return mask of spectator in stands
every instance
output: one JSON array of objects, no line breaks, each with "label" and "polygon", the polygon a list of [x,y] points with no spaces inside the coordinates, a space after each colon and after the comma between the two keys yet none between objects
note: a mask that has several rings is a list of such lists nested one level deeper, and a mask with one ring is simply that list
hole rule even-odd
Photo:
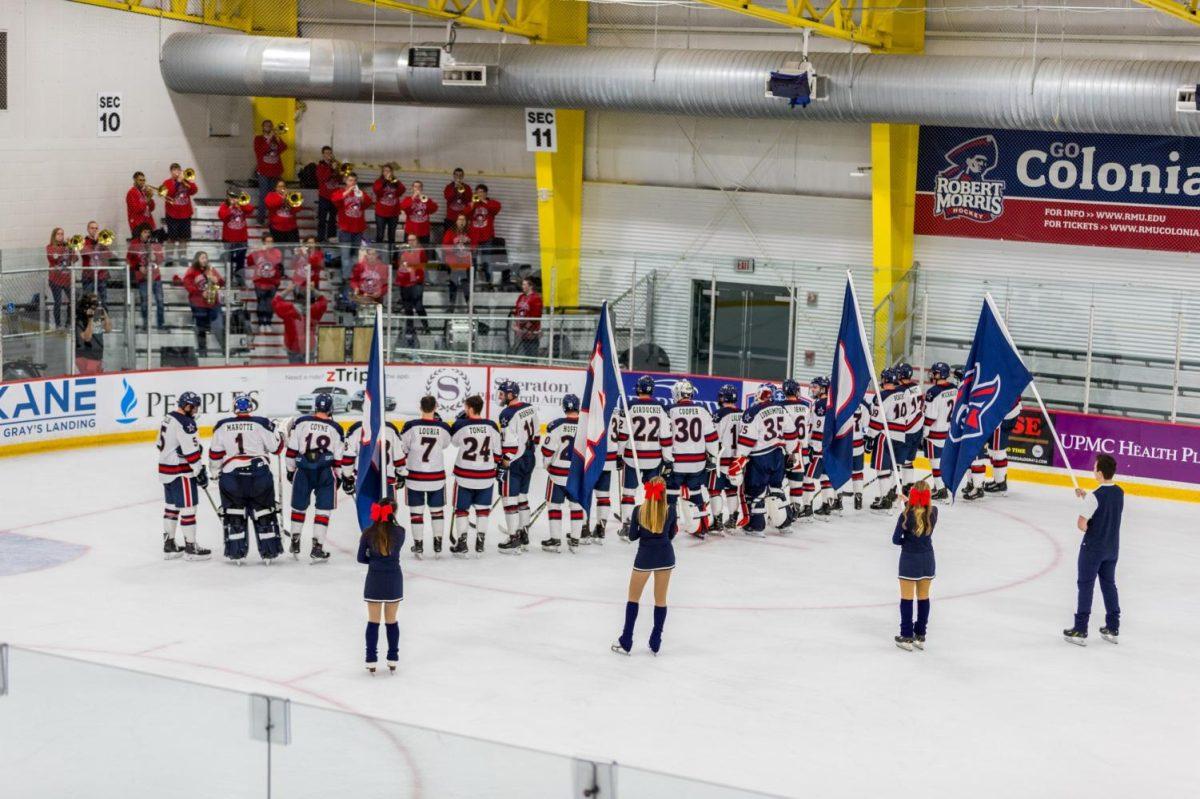
[{"label": "spectator in stands", "polygon": [[332,198],[338,210],[337,216],[338,240],[340,245],[341,271],[343,279],[342,296],[347,300],[347,289],[346,285],[357,263],[366,225],[365,213],[373,203],[371,197],[358,186],[356,173],[351,172],[346,175],[343,188],[333,193]]},{"label": "spectator in stands", "polygon": [[161,268],[164,258],[162,246],[153,240],[149,228],[144,226],[140,230],[138,238],[131,241],[126,258],[130,268],[130,277],[138,292],[143,326],[148,325],[149,301],[151,292],[156,305],[156,329],[161,330],[165,329],[163,294],[161,279]]},{"label": "spectator in stands", "polygon": [[103,372],[103,334],[112,332],[112,322],[96,295],[85,292],[77,304],[74,334],[75,338],[75,368],[77,374],[91,375]]},{"label": "spectator in stands", "polygon": [[258,186],[258,207],[257,220],[261,226],[265,223],[267,216],[266,196],[283,176],[283,164],[281,156],[288,146],[278,136],[272,121],[264,120],[261,127],[262,133],[255,137],[253,144],[256,161],[256,178]]},{"label": "spectator in stands", "polygon": [[299,243],[298,218],[299,212],[303,206],[302,195],[296,192],[300,197],[301,203],[293,206],[289,201],[287,187],[285,181],[279,180],[276,184],[274,190],[268,193],[265,200],[269,213],[268,227],[271,235],[276,243],[285,244]]},{"label": "spectator in stands", "polygon": [[364,246],[359,253],[359,258],[348,281],[355,303],[381,303],[387,292],[390,267],[381,260],[377,251],[369,246]]},{"label": "spectator in stands", "polygon": [[477,256],[476,266],[482,273],[487,282],[492,283],[491,267],[499,255],[494,226],[494,220],[501,210],[501,202],[488,198],[488,188],[486,184],[479,184],[475,189],[470,215],[472,244]]},{"label": "spectator in stands", "polygon": [[170,166],[170,176],[161,186],[167,190],[164,197],[166,254],[169,262],[177,264],[185,262],[187,245],[191,238],[191,221],[194,211],[192,197],[199,191],[196,182],[183,179],[181,166],[173,162]]},{"label": "spectator in stands", "polygon": [[386,243],[386,261],[390,263],[394,262],[396,251],[396,233],[401,206],[401,200],[405,191],[405,186],[395,175],[393,165],[389,163],[382,166],[382,173],[373,186],[376,204],[375,209],[376,232],[375,237],[376,244],[382,246]]},{"label": "spectator in stands", "polygon": [[340,165],[335,159],[332,147],[326,146],[321,149],[322,159],[317,165],[316,172],[319,197],[318,205],[316,239],[320,243],[327,242],[337,234],[337,208],[332,195],[341,188],[343,183],[340,173]]},{"label": "spectator in stands", "polygon": [[195,258],[183,277],[182,282],[187,294],[196,327],[198,357],[207,356],[207,337],[210,330],[215,334],[220,348],[224,349],[224,326],[220,293],[224,281],[215,269],[210,265],[207,253],[203,251],[196,253]]},{"label": "spectator in stands", "polygon": [[445,186],[443,194],[446,205],[446,213],[441,235],[444,236],[446,231],[452,230],[459,215],[469,215],[473,199],[473,191],[470,185],[464,182],[464,170],[460,167],[453,169],[453,180]]},{"label": "spectator in stands", "polygon": [[470,303],[470,279],[473,256],[472,236],[467,216],[459,214],[453,227],[445,232],[442,243],[442,260],[448,268],[448,299],[451,310],[455,307],[458,293],[461,289],[464,303]]},{"label": "spectator in stands", "polygon": [[137,238],[140,227],[145,226],[153,232],[156,228],[153,213],[156,207],[153,190],[147,185],[144,173],[140,171],[133,173],[133,185],[126,193],[126,207],[131,236]]},{"label": "spectator in stands", "polygon": [[224,244],[231,280],[234,286],[245,286],[244,274],[248,244],[248,216],[256,210],[253,204],[240,202],[242,192],[232,188],[227,191],[226,200],[218,207],[218,216],[222,224],[221,238]]},{"label": "spectator in stands", "polygon": [[426,310],[423,304],[423,297],[427,258],[427,251],[422,245],[415,234],[408,234],[407,242],[400,255],[400,264],[396,272],[396,280],[399,290],[402,313],[406,316],[405,331],[413,335],[415,328],[415,316],[419,315],[422,319],[423,334],[430,333]]},{"label": "spectator in stands", "polygon": [[537,292],[533,277],[525,277],[522,281],[522,293],[518,296],[514,308],[515,321],[513,325],[515,338],[513,354],[533,358],[539,355],[543,306],[542,296]]},{"label": "spectator in stands", "polygon": [[401,204],[401,208],[405,214],[405,237],[416,235],[420,243],[427,246],[430,242],[431,224],[432,217],[438,209],[438,204],[424,193],[422,180],[414,180],[411,195],[404,198]]},{"label": "spectator in stands", "polygon": [[272,301],[281,283],[283,269],[282,265],[283,257],[279,249],[275,247],[273,237],[269,232],[262,235],[262,247],[249,254],[248,260],[257,302],[257,323],[264,328],[272,323]]},{"label": "spectator in stands", "polygon": [[284,297],[283,293],[276,294],[272,302],[273,311],[283,322],[285,348],[289,363],[301,363],[305,362],[306,334],[309,351],[316,354],[316,330],[327,309],[327,302],[324,296],[315,295],[309,314],[304,313],[306,297],[306,292],[303,286],[293,286],[290,301]]},{"label": "spectator in stands", "polygon": [[308,237],[301,246],[296,249],[290,257],[291,271],[290,278],[294,285],[302,289],[311,278],[314,293],[320,286],[321,275],[324,265],[324,251],[318,246],[314,237]]},{"label": "spectator in stands", "polygon": [[96,294],[102,307],[107,308],[108,266],[113,256],[111,249],[99,242],[99,224],[93,220],[88,222],[82,252],[83,280],[83,290]]},{"label": "spectator in stands", "polygon": [[66,327],[69,321],[63,318],[62,311],[64,299],[68,298],[72,281],[71,267],[78,259],[78,253],[68,245],[63,227],[53,229],[46,250],[49,269],[49,286],[53,303],[53,320],[56,328]]}]

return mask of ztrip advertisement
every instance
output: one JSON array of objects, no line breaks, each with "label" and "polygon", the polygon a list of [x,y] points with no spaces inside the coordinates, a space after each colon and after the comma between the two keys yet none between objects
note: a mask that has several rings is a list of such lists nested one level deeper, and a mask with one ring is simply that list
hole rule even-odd
[{"label": "ztrip advertisement", "polygon": [[916,234],[1190,252],[1200,252],[1200,141],[1194,138],[1105,134],[1080,134],[962,128],[922,127],[920,132],[914,230]]}]

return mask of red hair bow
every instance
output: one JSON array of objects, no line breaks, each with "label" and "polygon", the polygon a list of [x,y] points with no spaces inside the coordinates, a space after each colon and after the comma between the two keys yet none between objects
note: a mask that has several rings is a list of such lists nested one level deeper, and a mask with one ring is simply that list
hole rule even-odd
[{"label": "red hair bow", "polygon": [[917,506],[922,506],[926,507],[930,505],[931,498],[931,494],[930,490],[919,490],[916,488],[911,488],[909,494],[908,501],[910,505]]},{"label": "red hair bow", "polygon": [[373,522],[387,521],[391,519],[393,515],[393,507],[389,504],[373,503],[370,512],[371,518]]},{"label": "red hair bow", "polygon": [[665,483],[659,481],[648,483],[645,487],[645,495],[647,500],[658,501],[664,499],[666,490]]}]

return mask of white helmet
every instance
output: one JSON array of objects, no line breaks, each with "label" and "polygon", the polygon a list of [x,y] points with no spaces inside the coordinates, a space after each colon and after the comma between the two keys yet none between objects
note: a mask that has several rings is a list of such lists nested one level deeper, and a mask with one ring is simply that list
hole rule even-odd
[{"label": "white helmet", "polygon": [[672,389],[672,399],[677,402],[683,399],[692,399],[696,393],[695,387],[687,379],[680,379],[673,384]]}]

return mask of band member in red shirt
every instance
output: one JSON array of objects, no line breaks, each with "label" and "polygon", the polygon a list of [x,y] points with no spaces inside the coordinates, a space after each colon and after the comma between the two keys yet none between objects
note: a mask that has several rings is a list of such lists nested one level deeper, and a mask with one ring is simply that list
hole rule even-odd
[{"label": "band member in red shirt", "polygon": [[255,210],[255,206],[249,202],[241,203],[241,192],[235,189],[228,189],[226,199],[218,208],[218,216],[223,225],[221,237],[224,244],[232,281],[235,286],[245,286],[244,273],[248,243],[248,218]]},{"label": "band member in red shirt", "polygon": [[48,280],[53,302],[53,315],[55,327],[67,327],[71,325],[70,311],[63,320],[62,309],[65,300],[69,299],[72,274],[69,267],[78,261],[78,253],[68,245],[63,228],[53,228],[46,250],[49,272]]},{"label": "band member in red shirt", "polygon": [[279,249],[275,247],[273,237],[269,233],[262,235],[262,247],[252,252],[246,257],[257,300],[257,321],[260,326],[270,325],[272,321],[272,301],[282,281],[283,256]]},{"label": "band member in red shirt", "polygon": [[321,275],[324,265],[324,251],[317,245],[314,237],[308,237],[301,246],[294,251],[288,260],[290,264],[290,278],[294,286],[303,290],[311,278],[313,291],[317,291],[320,286]]},{"label": "band member in red shirt", "polygon": [[453,169],[453,180],[445,186],[443,194],[446,203],[445,218],[441,233],[443,237],[445,232],[453,228],[459,215],[468,215],[473,201],[473,191],[470,185],[464,182],[464,170],[460,167]]},{"label": "band member in red shirt", "polygon": [[254,138],[253,144],[256,161],[256,177],[259,189],[258,221],[261,226],[266,221],[266,195],[283,176],[282,154],[287,148],[286,143],[282,141],[276,132],[272,121],[264,120],[261,127],[262,133]]},{"label": "band member in red shirt", "polygon": [[395,176],[393,164],[384,164],[380,176],[373,185],[376,204],[375,209],[376,234],[375,242],[379,245],[387,244],[386,259],[390,264],[393,260],[396,250],[396,233],[402,200],[406,186]]},{"label": "band member in red shirt", "polygon": [[344,187],[333,193],[332,199],[337,209],[338,240],[340,245],[341,272],[343,277],[342,298],[348,302],[347,284],[358,260],[359,251],[366,226],[365,212],[373,203],[371,197],[358,186],[356,173],[350,172],[344,177]]},{"label": "band member in red shirt", "polygon": [[298,215],[303,205],[301,195],[301,204],[293,205],[289,202],[286,181],[280,180],[276,182],[274,190],[267,194],[265,200],[269,214],[268,226],[270,234],[278,244],[299,243]]},{"label": "band member in red shirt", "polygon": [[142,226],[138,237],[131,242],[128,249],[126,260],[130,267],[130,277],[138,292],[143,326],[148,325],[149,297],[151,293],[156,304],[156,329],[161,330],[165,328],[164,315],[163,291],[161,281],[161,266],[164,260],[163,248],[160,244],[152,240],[150,228]]},{"label": "band member in red shirt", "polygon": [[405,213],[405,234],[406,240],[409,235],[416,235],[419,241],[424,245],[428,245],[430,241],[431,222],[433,215],[439,207],[437,203],[424,194],[422,181],[417,180],[413,182],[411,195],[404,198],[401,204],[401,208]]},{"label": "band member in red shirt", "polygon": [[316,173],[319,197],[317,215],[317,229],[316,238],[319,243],[323,243],[334,237],[337,231],[337,208],[332,198],[334,193],[342,187],[343,183],[340,173],[340,164],[336,160],[331,146],[326,146],[321,149],[322,159],[317,165]]},{"label": "band member in red shirt", "polygon": [[182,282],[186,291],[195,322],[199,357],[205,357],[207,353],[207,335],[210,330],[216,335],[219,346],[224,349],[224,326],[220,294],[220,288],[224,285],[224,281],[216,270],[211,266],[206,252],[200,251],[197,255],[183,277]]},{"label": "band member in red shirt", "polygon": [[376,251],[369,246],[362,248],[359,258],[353,269],[349,282],[356,303],[382,303],[387,292],[389,266],[382,261]]},{"label": "band member in red shirt", "polygon": [[283,322],[285,348],[289,363],[305,363],[306,343],[309,353],[316,353],[316,330],[327,309],[327,302],[324,296],[319,295],[314,298],[309,313],[305,315],[306,290],[301,286],[294,286],[291,292],[291,300],[286,299],[282,293],[276,295],[272,302],[273,311]]},{"label": "band member in red shirt", "polygon": [[514,345],[513,354],[533,358],[538,356],[540,345],[543,304],[542,297],[536,290],[533,278],[525,277],[522,281],[522,293],[518,296],[514,308]]},{"label": "band member in red shirt", "polygon": [[427,335],[430,331],[426,310],[423,304],[423,294],[427,261],[427,251],[419,241],[415,234],[409,234],[400,254],[400,264],[396,271],[396,284],[399,288],[402,313],[407,317],[404,330],[411,335],[415,332],[415,315],[422,318],[422,332]]},{"label": "band member in red shirt", "polygon": [[170,176],[160,187],[167,189],[164,197],[166,253],[169,260],[177,263],[186,260],[186,247],[191,238],[191,221],[194,211],[192,197],[199,191],[196,182],[183,179],[181,166],[173,162],[170,166]]},{"label": "band member in red shirt", "polygon": [[494,225],[495,217],[501,212],[501,202],[488,198],[488,188],[485,183],[475,187],[474,199],[470,213],[470,227],[473,245],[477,254],[477,266],[487,281],[492,282],[491,266],[501,255],[496,239]]},{"label": "band member in red shirt", "polygon": [[473,248],[471,232],[466,215],[458,215],[453,226],[444,233],[442,241],[442,260],[449,269],[448,292],[449,305],[451,309],[455,308],[458,291],[462,291],[464,303],[469,303],[470,295],[470,278],[473,256]]},{"label": "band member in red shirt", "polygon": [[99,243],[99,224],[94,220],[87,223],[84,245],[81,252],[83,271],[83,287],[85,291],[95,295],[103,308],[107,309],[107,293],[109,272],[107,267],[113,256],[111,249],[107,246]]},{"label": "band member in red shirt", "polygon": [[156,206],[153,190],[146,183],[144,172],[138,171],[133,174],[133,186],[127,191],[126,198],[127,216],[132,237],[137,238],[140,227],[147,226],[152,232],[157,228],[153,215]]}]

